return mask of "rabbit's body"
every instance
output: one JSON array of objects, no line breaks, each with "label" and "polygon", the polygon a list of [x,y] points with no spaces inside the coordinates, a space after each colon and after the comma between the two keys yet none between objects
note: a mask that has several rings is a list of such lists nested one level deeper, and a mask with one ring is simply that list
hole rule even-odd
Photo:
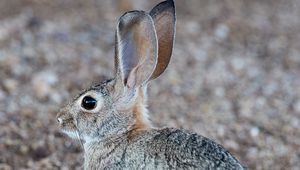
[{"label": "rabbit's body", "polygon": [[[206,138],[190,132],[181,129],[165,128],[163,129],[159,129],[143,130],[139,131],[134,134],[129,133],[108,139],[97,141],[95,141],[85,145],[85,167],[88,169],[165,169],[244,169],[233,156],[221,146]],[[95,152],[96,150],[100,152]]]},{"label": "rabbit's body", "polygon": [[169,63],[172,52],[175,32],[175,8],[172,0],[168,0],[161,3],[152,9],[150,13],[142,11],[131,11],[124,14],[119,20],[116,35],[115,66],[115,78],[111,79],[84,91],[62,110],[58,113],[57,118],[61,129],[72,138],[78,138],[84,142],[85,161],[84,165],[85,169],[243,169],[242,165],[227,151],[223,147],[208,139],[199,135],[182,130],[167,128],[158,130],[152,127],[149,121],[146,107],[147,91],[147,85],[149,81],[155,79],[163,73]]}]

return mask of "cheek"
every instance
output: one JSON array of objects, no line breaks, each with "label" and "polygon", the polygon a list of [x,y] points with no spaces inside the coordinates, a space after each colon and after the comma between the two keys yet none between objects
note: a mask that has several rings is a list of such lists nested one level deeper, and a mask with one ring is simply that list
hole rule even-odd
[{"label": "cheek", "polygon": [[69,136],[69,137],[74,139],[78,138],[78,136],[76,132],[74,131],[65,131],[63,132]]},{"label": "cheek", "polygon": [[78,115],[77,123],[79,131],[84,134],[89,135],[93,135],[98,131],[97,120],[97,119],[93,114],[89,113],[85,113]]}]

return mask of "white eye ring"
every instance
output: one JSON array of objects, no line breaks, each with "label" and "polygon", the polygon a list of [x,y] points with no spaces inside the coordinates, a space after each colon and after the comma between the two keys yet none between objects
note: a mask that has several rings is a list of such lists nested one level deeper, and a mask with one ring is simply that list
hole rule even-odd
[{"label": "white eye ring", "polygon": [[[99,92],[93,91],[89,91],[84,94],[78,99],[77,103],[83,111],[88,112],[95,113],[99,111],[103,106],[103,98],[100,94],[99,96]],[[95,107],[90,109],[89,108],[85,108],[82,106],[83,102],[83,100],[87,97],[91,97],[89,98],[95,99],[96,103],[95,102]]]}]

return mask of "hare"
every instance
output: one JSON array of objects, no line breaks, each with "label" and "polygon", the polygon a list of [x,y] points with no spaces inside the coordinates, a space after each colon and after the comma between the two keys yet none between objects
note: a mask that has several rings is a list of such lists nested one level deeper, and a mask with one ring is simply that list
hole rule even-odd
[{"label": "hare", "polygon": [[163,73],[169,63],[173,48],[175,29],[175,9],[173,0],[169,0],[161,3],[154,7],[150,13],[142,11],[130,11],[121,16],[116,31],[115,54],[115,77],[92,87],[84,91],[69,104],[58,113],[57,118],[61,130],[72,138],[79,138],[82,143],[84,150],[84,168],[87,169],[245,169],[237,159],[220,145],[207,138],[185,130],[170,128],[166,128],[160,129],[152,127],[148,117],[146,106],[147,93],[147,85],[149,81],[155,79]]}]

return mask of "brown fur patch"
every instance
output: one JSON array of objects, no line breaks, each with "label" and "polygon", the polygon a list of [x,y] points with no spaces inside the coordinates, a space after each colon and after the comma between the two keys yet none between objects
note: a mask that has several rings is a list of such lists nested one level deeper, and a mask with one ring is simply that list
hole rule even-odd
[{"label": "brown fur patch", "polygon": [[146,129],[150,126],[145,122],[144,118],[145,119],[143,115],[144,114],[143,112],[143,108],[140,107],[142,106],[135,106],[133,110],[134,116],[134,117],[136,121],[134,125],[133,129]]},{"label": "brown fur patch", "polygon": [[140,88],[139,93],[137,100],[137,102],[134,106],[132,110],[135,121],[135,122],[130,131],[128,134],[128,138],[131,139],[135,137],[141,131],[146,130],[151,128],[151,127],[147,119],[147,118],[144,117],[145,114],[146,116],[144,103],[145,102],[145,98],[144,93],[142,88]]}]

